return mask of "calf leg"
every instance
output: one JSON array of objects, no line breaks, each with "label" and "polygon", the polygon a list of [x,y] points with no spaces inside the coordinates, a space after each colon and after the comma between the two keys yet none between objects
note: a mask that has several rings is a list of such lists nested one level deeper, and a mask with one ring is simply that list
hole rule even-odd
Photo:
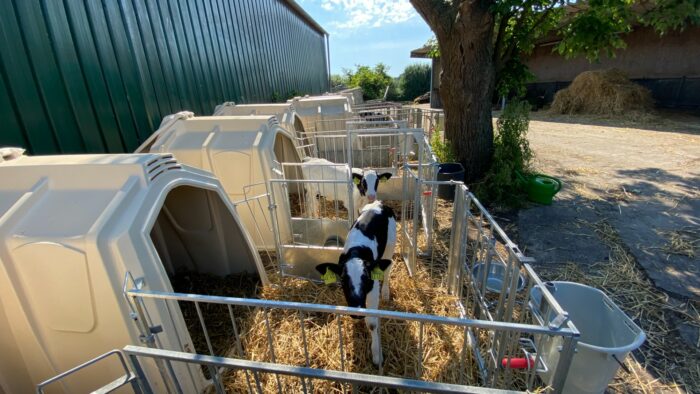
[{"label": "calf leg", "polygon": [[[388,223],[387,236],[387,243],[386,248],[382,257],[383,259],[392,260],[395,247],[397,241],[397,227],[395,219],[391,218]],[[384,271],[384,279],[381,292],[382,300],[387,301],[390,299],[390,274],[393,263]]]},{"label": "calf leg", "polygon": [[313,218],[317,216],[318,208],[318,203],[316,199],[319,191],[315,185],[308,185],[306,188],[305,203],[305,207],[306,211],[304,216],[306,217]]},{"label": "calf leg", "polygon": [[[366,317],[365,320],[366,325],[371,335],[371,344],[372,360],[375,365],[378,366],[382,365],[383,359],[380,336],[379,333],[379,319],[376,317]],[[367,308],[374,309],[378,309],[379,300],[380,282],[375,280],[372,291],[367,296]]]},{"label": "calf leg", "polygon": [[381,297],[383,301],[389,301],[390,297],[390,274],[393,264],[391,264],[384,272],[384,279],[382,283],[381,293]]}]

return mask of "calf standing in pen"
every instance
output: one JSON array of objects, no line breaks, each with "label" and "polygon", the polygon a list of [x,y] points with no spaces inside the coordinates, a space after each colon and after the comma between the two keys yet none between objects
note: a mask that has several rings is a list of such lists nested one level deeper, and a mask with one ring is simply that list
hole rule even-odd
[{"label": "calf standing in pen", "polygon": [[[305,183],[306,195],[306,207],[311,216],[317,216],[318,206],[317,196],[322,196],[329,200],[342,202],[346,209],[350,210],[349,195],[343,184],[348,181],[347,171],[342,167],[325,159],[317,158],[305,158],[301,168],[305,180],[310,181]],[[374,202],[377,197],[377,189],[380,181],[385,181],[391,178],[391,173],[378,174],[375,170],[368,169],[364,170],[353,167],[351,176],[355,186],[352,190],[352,199],[355,212],[359,212],[365,204]],[[314,182],[324,180],[341,181],[337,183]]]},{"label": "calf standing in pen", "polygon": [[[328,284],[340,280],[347,304],[352,307],[377,309],[379,305],[380,286],[383,301],[390,298],[389,278],[393,254],[397,239],[397,229],[395,216],[393,210],[379,201],[375,201],[363,208],[359,217],[355,222],[347,237],[343,252],[339,258],[338,264],[330,263],[319,264],[316,268]],[[379,331],[379,319],[375,317],[366,317],[365,322],[371,334],[371,346],[373,363],[379,367],[383,360]]]}]

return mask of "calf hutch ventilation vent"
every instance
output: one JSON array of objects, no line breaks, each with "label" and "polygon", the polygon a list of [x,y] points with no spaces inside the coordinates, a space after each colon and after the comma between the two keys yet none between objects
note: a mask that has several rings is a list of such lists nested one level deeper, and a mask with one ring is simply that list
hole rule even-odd
[{"label": "calf hutch ventilation vent", "polygon": [[[259,256],[218,180],[208,173],[180,164],[169,154],[127,154],[118,155],[21,156],[0,164],[0,288],[0,393],[24,393],[34,391],[37,383],[95,356],[128,343],[182,349],[195,348],[178,304],[146,303],[131,307],[124,299],[124,279],[130,272],[128,287],[168,292],[189,290],[177,287],[174,279],[192,273],[215,276],[248,275],[263,283],[268,281]],[[63,392],[86,392],[96,389],[123,373],[123,367],[116,358],[105,360],[101,367],[63,379],[60,385]],[[197,392],[205,387],[205,381],[196,367],[181,364],[169,366],[185,392]],[[155,392],[166,390],[157,368],[161,363],[143,365]],[[148,316],[139,316],[137,308],[148,306]]]},{"label": "calf hutch ventilation vent", "polygon": [[[196,117],[187,111],[165,117],[160,128],[139,148],[139,152],[170,153],[180,162],[210,172],[218,178],[231,201],[236,205],[242,222],[259,250],[275,250],[274,237],[272,233],[268,208],[266,181],[280,177],[280,173],[273,170],[279,162],[301,163],[301,157],[297,149],[293,132],[280,127],[277,118],[270,115],[250,116],[212,116]],[[278,196],[279,201],[285,200]]]}]

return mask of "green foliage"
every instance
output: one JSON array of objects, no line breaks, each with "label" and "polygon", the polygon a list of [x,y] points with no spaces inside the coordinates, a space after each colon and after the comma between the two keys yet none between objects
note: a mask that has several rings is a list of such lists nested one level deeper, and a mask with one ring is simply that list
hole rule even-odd
[{"label": "green foliage", "polygon": [[346,78],[342,75],[336,74],[332,74],[330,80],[331,87],[332,89],[338,87],[346,86],[347,82]]},{"label": "green foliage", "polygon": [[494,138],[494,151],[492,164],[482,183],[475,186],[477,195],[482,201],[510,206],[517,206],[522,200],[522,193],[521,186],[517,178],[516,170],[524,174],[529,172],[533,155],[527,139],[527,132],[529,125],[529,104],[524,101],[511,101],[506,107],[497,122],[497,128]]},{"label": "green foliage", "polygon": [[410,101],[430,90],[431,72],[431,65],[424,63],[416,63],[407,66],[399,78],[400,91],[404,101]]},{"label": "green foliage", "polygon": [[450,141],[443,137],[443,133],[438,126],[433,131],[430,142],[431,148],[440,163],[449,163],[456,162],[457,159]]},{"label": "green foliage", "polygon": [[700,25],[700,0],[652,0],[651,2],[654,6],[647,12],[640,16],[640,20],[644,25],[654,27],[661,36],[666,32],[672,30],[682,30],[688,25]]},{"label": "green foliage", "polygon": [[364,99],[369,100],[383,98],[385,89],[391,84],[392,79],[387,73],[388,68],[382,63],[379,63],[373,67],[362,65],[357,65],[355,70],[343,70],[348,87],[358,87],[362,88]]},{"label": "green foliage", "polygon": [[436,38],[432,37],[426,42],[425,46],[429,46],[430,48],[427,54],[429,58],[439,58],[440,56],[440,52],[438,42]]},{"label": "green foliage", "polygon": [[518,98],[524,96],[526,92],[526,84],[534,80],[535,76],[530,72],[528,67],[519,59],[510,59],[503,67],[500,74],[500,78],[497,80],[496,89],[500,96],[507,96],[511,93],[515,94]]},{"label": "green foliage", "polygon": [[631,32],[631,26],[629,22],[633,16],[630,6],[633,2],[629,0],[593,0],[588,3],[588,7],[578,12],[572,16],[564,28],[559,31],[562,40],[554,49],[565,57],[570,58],[582,54],[590,61],[597,61],[603,51],[609,57],[614,57],[614,50],[626,47],[623,36],[619,34]]},{"label": "green foliage", "polygon": [[[624,34],[630,32],[634,23],[639,22],[647,26],[651,26],[661,35],[672,30],[681,30],[690,25],[700,25],[700,0],[611,0],[592,0],[577,2],[572,8],[570,0],[494,0],[490,9],[494,16],[494,65],[496,73],[496,90],[498,94],[522,96],[525,91],[525,86],[533,78],[524,61],[533,51],[537,42],[556,33],[561,40],[553,49],[566,58],[585,56],[590,62],[596,62],[603,54],[613,58],[616,50],[625,48]],[[441,21],[452,20],[451,16],[444,17],[445,13],[454,12],[456,17],[461,1],[444,0],[440,3]],[[429,57],[441,57],[438,40],[434,36],[424,44],[430,47]]]},{"label": "green foliage", "polygon": [[299,96],[303,95],[298,91],[294,89],[290,91],[286,93],[288,94],[284,95],[277,91],[274,91],[271,96],[270,100],[274,103],[286,102],[287,100],[297,96]]}]

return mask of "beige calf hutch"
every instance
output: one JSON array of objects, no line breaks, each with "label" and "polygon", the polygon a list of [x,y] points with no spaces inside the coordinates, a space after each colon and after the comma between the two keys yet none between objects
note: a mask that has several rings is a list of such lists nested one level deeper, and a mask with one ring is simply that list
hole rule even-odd
[{"label": "beige calf hutch", "polygon": [[351,107],[349,99],[345,96],[341,95],[322,95],[320,96],[312,96],[298,97],[288,100],[288,103],[293,104],[297,114],[301,118],[306,132],[337,130],[336,124],[344,122],[351,114]]},{"label": "beige calf hutch", "polygon": [[297,114],[293,104],[288,103],[250,104],[236,104],[233,102],[226,102],[216,106],[213,116],[251,116],[274,115],[277,119],[282,127],[296,137],[293,140],[297,149],[305,156],[311,153],[310,146],[308,146],[308,138],[305,132],[304,125],[301,119]]},{"label": "beige calf hutch", "polygon": [[[279,163],[301,163],[300,156],[294,145],[294,134],[280,126],[275,116],[213,116],[195,117],[192,113],[184,112],[165,117],[159,129],[138,149],[139,152],[172,153],[179,162],[213,173],[220,180],[227,195],[237,206],[240,217],[259,250],[274,250],[276,246],[269,213],[266,182],[271,179],[277,179],[283,175],[279,170]],[[289,200],[286,195],[279,194],[276,199],[281,205]],[[302,178],[298,170],[294,178]],[[279,209],[290,209],[282,205]],[[290,226],[279,226],[284,229]]]},{"label": "beige calf hutch", "polygon": [[[111,155],[22,156],[0,163],[0,295],[0,393],[33,393],[36,384],[100,354],[128,343],[147,343],[151,337],[147,323],[132,320],[134,304],[125,301],[123,286],[172,292],[171,279],[179,274],[191,272],[221,276],[246,272],[259,275],[262,283],[268,283],[260,258],[218,180],[206,172],[180,164],[170,155],[144,154]],[[151,305],[146,302],[152,322],[164,330],[155,340],[161,345],[184,350],[194,348],[178,303]],[[62,381],[62,391],[74,393],[91,391],[121,375],[123,371],[116,360]],[[198,367],[173,365],[185,392],[198,392],[207,383]],[[165,391],[158,370],[153,363],[143,364],[156,393]]]}]

